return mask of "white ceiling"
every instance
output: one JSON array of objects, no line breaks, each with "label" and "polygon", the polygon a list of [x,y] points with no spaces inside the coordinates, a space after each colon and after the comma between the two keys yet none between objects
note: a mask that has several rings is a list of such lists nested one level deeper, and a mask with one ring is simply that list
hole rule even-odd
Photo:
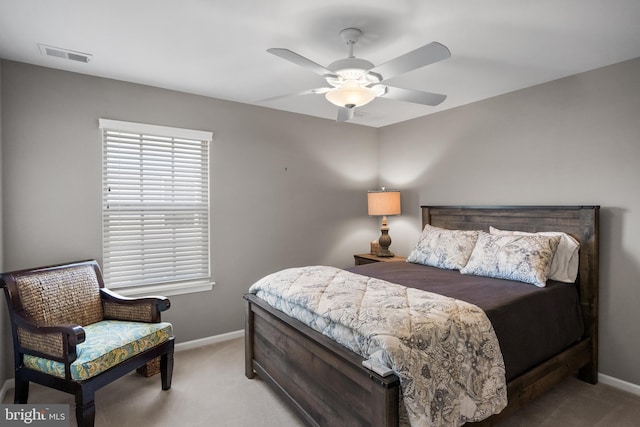
[{"label": "white ceiling", "polygon": [[[640,57],[640,0],[315,0],[120,0],[98,1],[74,0],[0,0],[0,57],[43,66],[149,85],[331,119],[336,118],[336,108],[320,95],[308,95],[263,102],[258,100],[324,86],[324,80],[310,71],[266,52],[269,47],[287,48],[324,66],[347,55],[347,48],[338,34],[344,28],[357,27],[365,33],[354,51],[356,55],[377,65],[433,41],[446,45],[452,52],[451,58],[394,78],[388,83],[400,87],[445,94],[449,97],[436,108],[380,98],[358,109],[352,123],[380,127],[437,112],[552,80],[634,58]],[[38,43],[93,54],[92,60],[86,64],[43,55],[39,52]]]}]

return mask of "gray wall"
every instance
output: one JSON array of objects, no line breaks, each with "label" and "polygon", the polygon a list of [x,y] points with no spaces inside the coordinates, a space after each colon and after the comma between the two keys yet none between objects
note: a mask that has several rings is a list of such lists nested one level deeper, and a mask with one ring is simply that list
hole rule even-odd
[{"label": "gray wall", "polygon": [[101,138],[97,118],[104,118],[213,131],[214,137],[211,152],[211,216],[213,291],[171,297],[172,307],[162,319],[173,322],[177,341],[182,342],[243,329],[242,295],[252,283],[265,274],[281,268],[309,264],[328,264],[343,267],[353,264],[353,253],[365,250],[376,225],[366,214],[366,191],[377,184],[377,139],[375,129],[351,125],[161,89],[5,61],[2,74],[3,122],[4,213],[5,269],[11,270],[87,258],[101,259]]},{"label": "gray wall", "polygon": [[[13,376],[9,374],[11,355],[11,343],[9,337],[10,331],[8,327],[8,317],[6,307],[4,292],[1,290],[0,303],[0,350],[0,378],[0,389],[8,377]],[[2,193],[3,184],[2,173],[2,129],[2,68],[3,64],[0,60],[0,272],[4,271],[3,264],[3,234]]]},{"label": "gray wall", "polygon": [[404,213],[390,224],[396,254],[408,254],[420,230],[419,204],[459,204],[507,205],[512,204],[601,204],[600,301],[600,373],[640,385],[638,358],[640,351],[640,203],[640,58],[630,61],[559,80],[385,128],[380,130],[381,181],[402,190]]}]

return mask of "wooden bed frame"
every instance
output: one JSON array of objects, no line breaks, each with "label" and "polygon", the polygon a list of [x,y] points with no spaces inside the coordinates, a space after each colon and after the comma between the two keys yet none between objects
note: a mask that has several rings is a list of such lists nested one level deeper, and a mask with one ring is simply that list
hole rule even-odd
[{"label": "wooden bed frame", "polygon": [[[246,294],[245,299],[245,373],[248,379],[258,375],[273,387],[298,413],[306,424],[313,426],[397,426],[399,421],[399,380],[395,375],[381,377],[361,366],[362,357],[343,347],[298,321],[273,308],[254,295]],[[537,231],[564,231],[578,239],[581,243],[579,274],[577,283],[585,326],[584,336],[578,343],[510,381],[508,385],[508,406],[500,413],[480,422],[467,425],[491,425],[511,414],[523,405],[535,398],[569,375],[577,373],[578,378],[593,384],[597,382],[598,358],[599,206],[510,206],[506,207],[422,206],[422,223],[450,229],[481,229],[487,231],[490,226],[508,230]]]}]

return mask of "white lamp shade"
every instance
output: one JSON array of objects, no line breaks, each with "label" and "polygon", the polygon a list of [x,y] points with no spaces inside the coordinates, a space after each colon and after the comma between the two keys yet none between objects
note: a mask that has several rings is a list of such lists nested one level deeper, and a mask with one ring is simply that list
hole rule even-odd
[{"label": "white lamp shade", "polygon": [[372,191],[368,192],[368,214],[373,216],[400,215],[401,209],[400,191],[394,190],[389,190],[387,191]]},{"label": "white lamp shade", "polygon": [[356,81],[354,85],[346,82],[342,86],[331,90],[325,94],[326,99],[335,105],[341,107],[345,107],[351,105],[358,107],[366,104],[372,101],[377,96],[374,90],[370,88],[360,86]]}]

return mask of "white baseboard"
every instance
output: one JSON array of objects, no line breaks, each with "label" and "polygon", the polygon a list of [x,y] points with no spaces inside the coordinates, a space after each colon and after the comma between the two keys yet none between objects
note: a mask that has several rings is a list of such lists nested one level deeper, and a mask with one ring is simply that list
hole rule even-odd
[{"label": "white baseboard", "polygon": [[218,335],[176,344],[175,347],[175,351],[181,351],[201,347],[206,345],[218,343],[234,339],[244,337],[244,330],[238,330]]},{"label": "white baseboard", "polygon": [[635,384],[613,377],[599,373],[598,376],[598,381],[602,383],[627,392],[640,396],[640,385]]},{"label": "white baseboard", "polygon": [[[244,336],[244,329],[232,332],[204,338],[177,344],[175,348],[178,351],[186,350],[196,348],[207,345],[222,342],[233,339],[239,338]],[[640,396],[640,385],[635,384],[613,377],[604,374],[598,373],[598,381],[602,383],[627,392]]]}]

